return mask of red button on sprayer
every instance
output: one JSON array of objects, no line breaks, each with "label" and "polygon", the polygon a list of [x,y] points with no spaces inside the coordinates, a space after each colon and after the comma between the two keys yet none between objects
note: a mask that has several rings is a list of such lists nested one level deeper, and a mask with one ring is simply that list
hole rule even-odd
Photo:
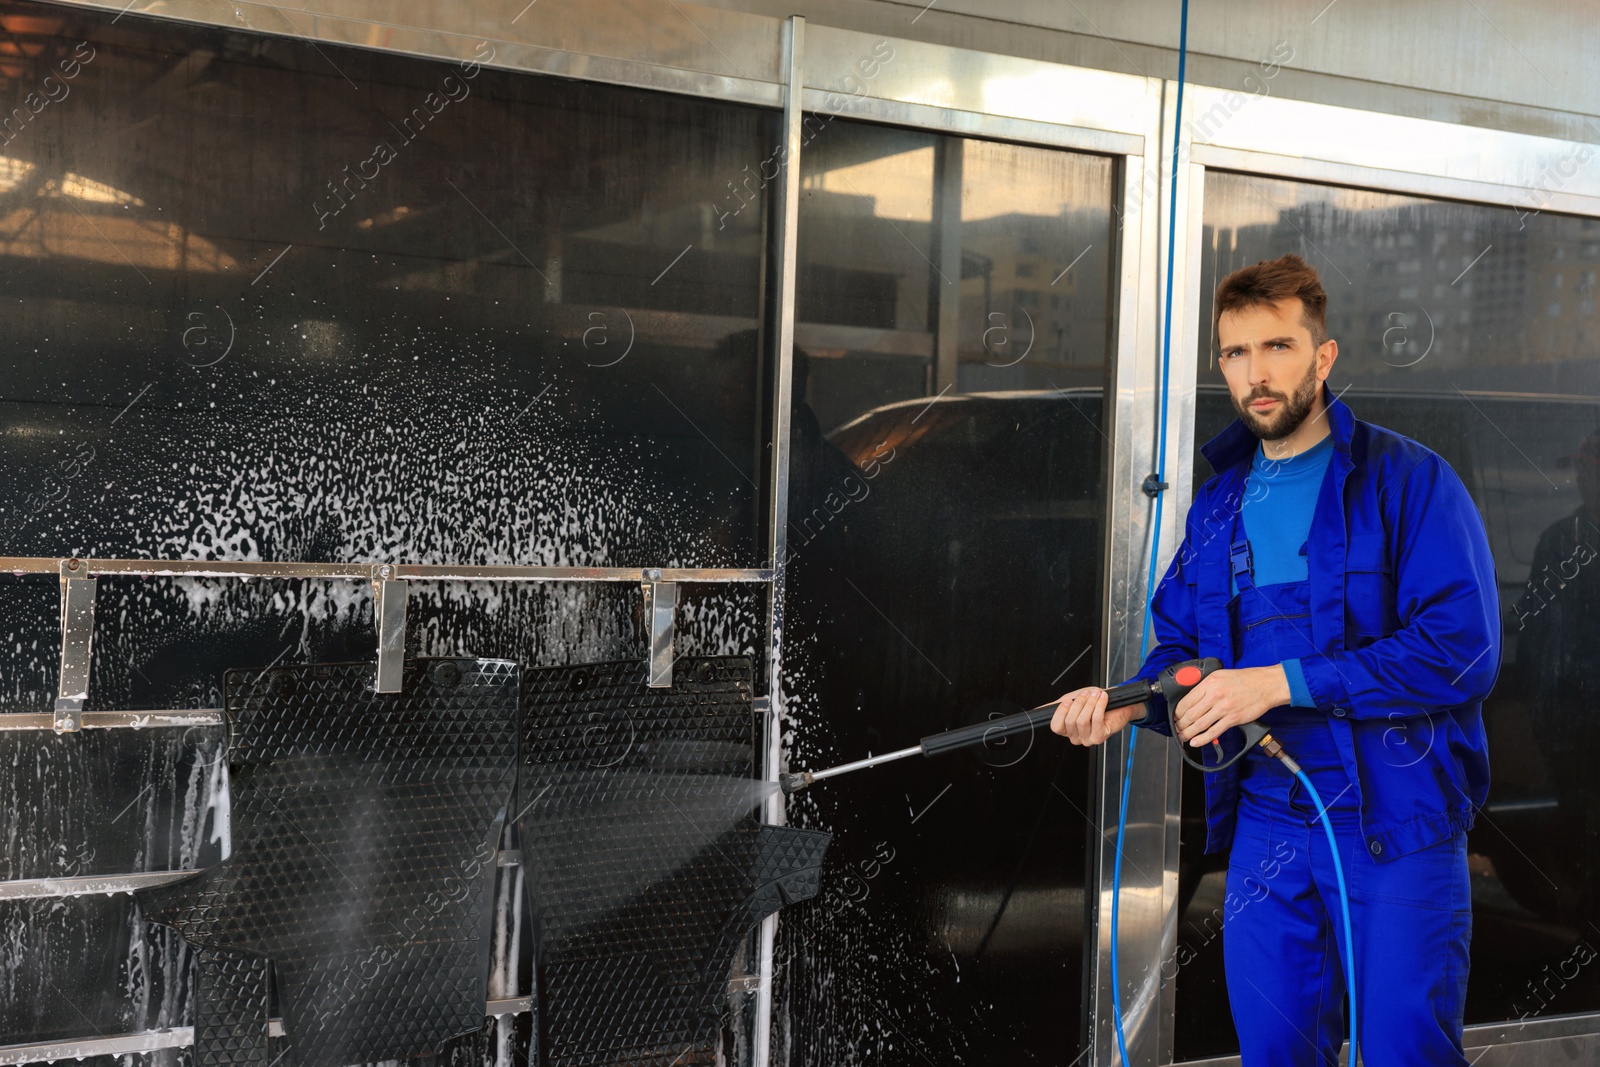
[{"label": "red button on sprayer", "polygon": [[1202,670],[1196,665],[1186,665],[1175,672],[1174,679],[1179,685],[1185,688],[1190,688],[1198,684],[1202,677]]}]

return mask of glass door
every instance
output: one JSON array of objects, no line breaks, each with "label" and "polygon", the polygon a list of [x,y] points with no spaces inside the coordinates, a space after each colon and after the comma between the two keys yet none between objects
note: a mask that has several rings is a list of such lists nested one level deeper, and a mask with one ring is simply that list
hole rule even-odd
[{"label": "glass door", "polygon": [[[1241,267],[1296,251],[1318,270],[1329,296],[1327,324],[1341,351],[1329,383],[1359,418],[1398,431],[1440,453],[1462,478],[1484,515],[1500,585],[1505,658],[1497,686],[1484,707],[1493,783],[1468,840],[1474,920],[1467,1024],[1600,1011],[1600,980],[1591,967],[1600,919],[1600,790],[1586,760],[1600,715],[1600,694],[1586,668],[1600,656],[1600,570],[1589,565],[1600,551],[1600,320],[1595,309],[1600,262],[1600,220],[1211,170],[1205,180],[1195,444],[1202,445],[1234,417],[1215,362],[1210,295],[1223,277]],[[1176,1049],[1179,1060],[1237,1052],[1222,976],[1221,927],[1226,857],[1204,857],[1199,776],[1186,774],[1179,891]],[[1432,741],[1425,723],[1387,736],[1388,755],[1400,767],[1426,760]],[[1196,451],[1196,485],[1211,473]]]},{"label": "glass door", "polygon": [[[1108,447],[1103,397],[1111,360],[1113,159],[835,119],[805,146],[802,169],[785,653],[792,767],[817,768],[914,744],[922,736],[1039,704],[1092,679],[1100,667]],[[791,798],[790,821],[835,833],[819,902],[784,920],[779,959],[787,1063],[1058,1065],[1081,1055],[1086,859],[1094,835],[1090,755],[1046,733],[934,761],[914,759],[826,782]]]}]

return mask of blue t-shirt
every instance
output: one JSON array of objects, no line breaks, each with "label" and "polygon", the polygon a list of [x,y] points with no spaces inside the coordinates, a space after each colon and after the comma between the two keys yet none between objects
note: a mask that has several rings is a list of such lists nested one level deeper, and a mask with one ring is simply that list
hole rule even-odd
[{"label": "blue t-shirt", "polygon": [[[1252,581],[1258,586],[1308,581],[1308,561],[1302,550],[1308,539],[1319,492],[1331,459],[1333,439],[1331,432],[1308,450],[1279,461],[1267,458],[1259,445],[1252,459],[1241,514],[1252,562]],[[1292,707],[1314,707],[1298,658],[1283,662],[1290,688]]]}]

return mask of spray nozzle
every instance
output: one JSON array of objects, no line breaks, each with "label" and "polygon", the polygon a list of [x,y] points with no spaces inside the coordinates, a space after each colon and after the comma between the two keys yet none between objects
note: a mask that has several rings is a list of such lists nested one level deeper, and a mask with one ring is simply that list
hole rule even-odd
[{"label": "spray nozzle", "polygon": [[790,795],[812,784],[815,779],[811,772],[800,772],[781,775],[778,780],[779,787],[785,795]]}]

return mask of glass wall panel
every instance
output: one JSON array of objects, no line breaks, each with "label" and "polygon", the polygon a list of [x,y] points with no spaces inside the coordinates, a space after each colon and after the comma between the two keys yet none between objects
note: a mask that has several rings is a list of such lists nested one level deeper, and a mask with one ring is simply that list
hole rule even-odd
[{"label": "glass wall panel", "polygon": [[[1109,367],[1113,163],[1108,159],[835,121],[815,132],[803,155],[792,490],[789,503],[785,659],[790,767],[817,768],[914,744],[921,736],[1045,702],[1099,672],[1106,453],[1101,398]],[[1091,833],[1090,759],[1045,731],[1038,736],[932,762],[917,758],[822,783],[791,798],[790,821],[835,833],[819,903],[785,920],[779,961],[784,1061],[795,1064],[1064,1064],[1080,1055],[1086,848]]]},{"label": "glass wall panel", "polygon": [[[764,566],[764,374],[751,333],[762,318],[764,197],[724,204],[730,185],[771,146],[775,121],[763,110],[493,70],[494,46],[484,42],[465,62],[430,61],[101,12],[4,0],[0,15],[0,555],[633,566]],[[372,601],[365,583],[100,580],[91,708],[218,707],[225,668],[373,658]],[[7,743],[7,765],[29,770],[0,779],[0,880],[214,863],[216,796],[212,729],[181,760],[143,733],[118,739],[33,735]],[[187,955],[154,960],[125,897],[8,908],[0,980],[0,1043],[186,1022]],[[644,657],[638,588],[413,583],[408,653],[502,656],[537,665]],[[0,708],[47,711],[55,687],[60,614],[55,580],[4,576],[0,599]],[[678,614],[677,653],[762,655],[761,591],[687,588]],[[102,943],[74,948],[73,934],[30,940],[28,914],[57,914],[54,931],[99,930]],[[503,996],[528,991],[528,963],[511,938]],[[109,821],[84,838],[84,819],[103,811]]]},{"label": "glass wall panel", "polygon": [[[1467,1022],[1524,1019],[1600,1009],[1600,978],[1585,964],[1593,955],[1600,910],[1600,792],[1586,762],[1600,717],[1600,696],[1587,669],[1600,657],[1600,577],[1587,564],[1600,544],[1600,319],[1595,316],[1596,277],[1600,272],[1600,221],[1227,173],[1209,173],[1206,181],[1201,335],[1211,334],[1210,293],[1234,269],[1296,251],[1318,270],[1329,296],[1327,325],[1340,350],[1330,383],[1359,417],[1410,436],[1440,453],[1462,478],[1482,511],[1495,557],[1505,636],[1502,675],[1484,711],[1490,746],[1492,789],[1469,840],[1474,916]],[[1238,1050],[1223,983],[1218,917],[1223,916],[1225,856],[1204,857],[1199,775],[1185,775],[1177,989],[1177,1053],[1186,1059]],[[1233,419],[1209,339],[1202,346],[1196,441],[1201,445]],[[1196,452],[1197,485],[1211,469]],[[1424,747],[1427,737],[1396,741]]]}]

